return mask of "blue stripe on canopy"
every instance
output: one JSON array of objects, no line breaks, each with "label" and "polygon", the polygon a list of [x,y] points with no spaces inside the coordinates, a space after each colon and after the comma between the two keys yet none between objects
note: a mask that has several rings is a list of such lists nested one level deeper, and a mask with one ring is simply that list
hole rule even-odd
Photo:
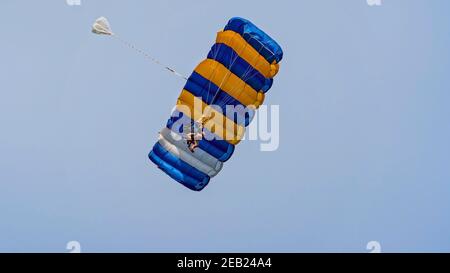
[{"label": "blue stripe on canopy", "polygon": [[246,83],[251,86],[254,90],[258,91],[267,92],[271,87],[273,83],[273,79],[269,79],[264,77],[260,72],[251,66],[248,62],[243,59],[230,47],[224,44],[215,44],[211,49],[207,58],[215,60],[219,62],[230,70],[234,74],[240,78]]},{"label": "blue stripe on canopy", "polygon": [[[248,126],[251,121],[254,117],[255,111],[249,108],[247,108],[234,98],[227,93],[222,90],[216,85],[199,74],[194,71],[189,78],[184,88],[186,90],[193,94],[194,96],[203,98],[202,101],[209,105],[211,105],[213,98],[216,97],[213,104],[219,106],[223,114],[236,123],[241,125]],[[227,106],[235,107],[236,111],[228,111]]]},{"label": "blue stripe on canopy", "polygon": [[210,177],[187,163],[176,157],[168,151],[157,142],[154,146],[152,150],[149,154],[149,159],[157,165],[161,169],[171,177],[175,180],[189,188],[193,190],[200,191],[209,183]]},{"label": "blue stripe on canopy", "polygon": [[225,30],[232,30],[238,33],[262,55],[270,64],[274,61],[279,62],[283,59],[283,52],[279,44],[263,31],[247,20],[239,17],[231,18],[225,28]]}]

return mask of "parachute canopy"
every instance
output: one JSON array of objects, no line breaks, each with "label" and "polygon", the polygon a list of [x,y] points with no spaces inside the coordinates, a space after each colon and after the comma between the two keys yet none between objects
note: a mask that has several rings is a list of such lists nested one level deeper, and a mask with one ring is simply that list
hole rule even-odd
[{"label": "parachute canopy", "polygon": [[109,24],[108,20],[104,17],[99,17],[94,23],[92,27],[92,32],[96,34],[103,35],[113,35],[113,33],[111,30],[110,24]]},{"label": "parachute canopy", "polygon": [[[254,115],[254,111],[263,103],[267,91],[272,87],[273,79],[279,69],[279,63],[283,56],[282,48],[269,36],[248,20],[236,17],[231,19],[222,31],[217,33],[216,41],[206,58],[199,64],[188,79],[177,101],[176,107],[164,128],[160,132],[159,139],[149,154],[149,159],[172,178],[192,190],[200,191],[209,183],[210,178],[218,174],[223,167],[223,163],[229,159],[233,153],[235,146],[242,138]],[[207,121],[202,126],[204,135],[195,151],[191,152],[188,148],[185,137],[186,131],[190,124],[193,128],[197,121],[202,119]],[[205,113],[211,114],[205,120]],[[229,106],[235,106],[231,112]],[[213,108],[207,107],[215,104]]]}]

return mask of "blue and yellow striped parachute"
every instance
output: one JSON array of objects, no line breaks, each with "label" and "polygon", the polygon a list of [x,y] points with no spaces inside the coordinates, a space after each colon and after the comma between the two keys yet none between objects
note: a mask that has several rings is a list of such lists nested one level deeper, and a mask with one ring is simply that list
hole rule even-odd
[{"label": "blue and yellow striped parachute", "polygon": [[[266,92],[272,87],[273,77],[277,74],[283,54],[281,47],[269,36],[248,20],[236,17],[231,19],[223,30],[217,33],[216,42],[211,49],[206,59],[199,64],[189,78],[179,97],[175,108],[165,127],[160,132],[159,139],[149,154],[150,160],[171,177],[191,190],[200,191],[208,184],[211,178],[219,173],[223,165],[232,155],[236,144],[241,140],[245,132],[245,127],[249,125],[256,109],[263,103]],[[199,142],[198,148],[193,153],[189,150],[183,135],[201,119],[206,122],[202,125],[204,136]]]}]

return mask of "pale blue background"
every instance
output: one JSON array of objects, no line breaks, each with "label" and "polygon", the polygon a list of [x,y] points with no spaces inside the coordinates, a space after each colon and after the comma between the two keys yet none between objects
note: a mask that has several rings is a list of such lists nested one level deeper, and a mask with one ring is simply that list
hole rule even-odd
[{"label": "pale blue background", "polygon": [[[369,7],[364,0],[338,1],[164,1],[82,1],[82,6],[69,6],[63,1],[33,1],[1,0],[0,8],[0,252],[64,252],[67,241],[78,240],[84,252],[229,252],[366,252],[367,241],[378,240],[385,252],[450,251],[450,123],[450,78],[450,2],[445,0],[385,0],[381,7]],[[92,21],[102,15],[109,18],[116,32],[187,74],[205,57],[215,38],[215,32],[224,26],[230,17],[241,16],[250,19],[273,36],[283,47],[285,54],[280,73],[267,97],[266,103],[281,105],[281,143],[277,152],[259,152],[259,142],[243,142],[223,170],[202,193],[192,192],[174,182],[151,163],[147,156],[183,85],[183,81],[164,71],[112,39],[91,35],[90,28]]]}]

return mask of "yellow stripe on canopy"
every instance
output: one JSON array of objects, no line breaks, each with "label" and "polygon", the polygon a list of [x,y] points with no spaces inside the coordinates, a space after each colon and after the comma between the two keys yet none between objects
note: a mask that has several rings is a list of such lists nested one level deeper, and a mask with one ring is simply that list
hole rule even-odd
[{"label": "yellow stripe on canopy", "polygon": [[203,61],[196,67],[195,72],[196,72],[216,85],[222,90],[245,106],[255,106],[257,109],[263,102],[265,97],[263,92],[257,92],[250,86],[220,63],[211,59],[207,59]]},{"label": "yellow stripe on canopy", "polygon": [[197,121],[201,118],[209,118],[204,125],[204,127],[222,139],[234,145],[240,142],[240,140],[244,137],[245,131],[245,127],[237,124],[232,120],[225,116],[221,113],[208,105],[188,91],[183,89],[177,101],[177,110],[188,116],[193,120]]},{"label": "yellow stripe on canopy", "polygon": [[272,78],[278,73],[279,69],[279,64],[275,62],[271,64],[261,55],[239,34],[230,30],[222,31],[217,33],[216,43],[224,44],[230,47],[243,59],[267,78]]}]

